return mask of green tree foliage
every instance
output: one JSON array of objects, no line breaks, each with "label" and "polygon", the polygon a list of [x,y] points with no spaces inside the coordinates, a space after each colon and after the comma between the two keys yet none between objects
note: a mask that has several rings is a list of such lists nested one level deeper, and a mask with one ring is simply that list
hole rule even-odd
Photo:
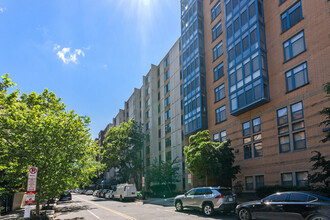
[{"label": "green tree foliage", "polygon": [[207,130],[198,132],[198,133],[189,137],[189,145],[184,148],[184,153],[186,157],[186,161],[188,165],[188,169],[191,173],[200,178],[205,178],[205,184],[208,185],[208,178],[212,176],[217,178],[220,184],[227,186],[231,186],[231,181],[236,179],[236,174],[240,172],[240,166],[233,166],[235,159],[233,152],[233,148],[230,148],[230,141],[225,141],[221,143],[216,142],[212,142],[212,141]]},{"label": "green tree foliage", "polygon": [[82,117],[78,115],[73,111],[67,111],[64,103],[53,93],[45,89],[42,93],[38,95],[34,92],[30,94],[20,94],[18,90],[8,93],[8,89],[14,85],[9,78],[9,75],[4,75],[0,86],[0,185],[4,188],[26,187],[28,170],[29,166],[34,166],[38,167],[37,187],[36,199],[39,211],[39,203],[45,200],[59,195],[64,190],[78,186],[83,183],[87,183],[101,166],[95,159],[99,152],[97,144],[92,139],[88,127],[90,120],[88,117]]},{"label": "green tree foliage", "polygon": [[[324,125],[327,128],[329,128],[330,124],[330,107],[325,107],[320,113],[326,117],[326,118],[323,122],[322,121],[320,125]],[[330,95],[330,82],[329,82],[324,85],[324,89],[328,96]],[[324,143],[328,141],[330,141],[330,131],[328,131],[326,132],[326,136],[324,139],[320,140]]]},{"label": "green tree foliage", "polygon": [[178,182],[178,174],[180,167],[179,169],[178,162],[179,164],[178,158],[174,158],[176,159],[172,161],[158,161],[156,158],[153,162],[151,168],[148,173],[148,181],[154,183],[158,183],[159,185],[163,185],[167,188],[170,193],[172,192],[170,185],[171,185],[176,182]]},{"label": "green tree foliage", "polygon": [[140,124],[133,120],[128,121],[130,122],[125,122],[121,123],[119,127],[111,127],[107,133],[104,140],[103,145],[103,152],[102,163],[106,165],[107,169],[115,168],[119,168],[119,175],[124,182],[129,182],[130,178],[133,178],[135,183],[137,184],[142,175],[142,162],[141,151],[143,147],[145,136],[142,131],[142,128]]},{"label": "green tree foliage", "polygon": [[312,183],[321,183],[325,185],[328,189],[330,186],[330,160],[326,160],[324,156],[322,156],[320,152],[316,151],[314,151],[312,152],[317,154],[313,156],[312,156],[310,160],[310,162],[314,162],[314,164],[312,166],[312,170],[316,171],[319,170],[319,171],[309,176],[309,181]]}]

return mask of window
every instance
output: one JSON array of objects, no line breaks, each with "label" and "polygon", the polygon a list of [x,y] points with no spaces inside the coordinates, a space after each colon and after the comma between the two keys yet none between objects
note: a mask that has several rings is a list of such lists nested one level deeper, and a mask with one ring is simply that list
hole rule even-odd
[{"label": "window", "polygon": [[290,150],[290,136],[288,135],[283,136],[279,137],[279,141],[280,147],[279,145],[280,149],[280,153],[289,152]]},{"label": "window", "polygon": [[260,176],[255,176],[256,189],[257,188],[264,186],[264,175],[258,175]]},{"label": "window", "polygon": [[306,50],[305,43],[304,31],[302,31],[287,41],[283,43],[284,53],[284,61],[286,61],[298,55],[304,51]]},{"label": "window", "polygon": [[221,42],[213,48],[213,60],[215,60],[223,54],[223,43]]},{"label": "window", "polygon": [[281,4],[287,0],[279,0],[279,4]]},{"label": "window", "polygon": [[170,97],[169,95],[166,99],[165,97],[164,103],[164,107],[168,107],[166,106],[170,105]]},{"label": "window", "polygon": [[147,122],[146,125],[146,130],[149,130],[150,128],[150,122]]},{"label": "window", "polygon": [[215,91],[215,102],[220,101],[221,99],[225,98],[225,87],[223,83],[222,85],[216,88]]},{"label": "window", "polygon": [[150,111],[149,109],[146,113],[146,118],[149,118],[150,116]]},{"label": "window", "polygon": [[226,15],[228,16],[231,12],[231,1],[228,1],[226,4]]},{"label": "window", "polygon": [[293,186],[293,180],[292,173],[282,173],[281,176],[281,181],[283,186]]},{"label": "window", "polygon": [[224,70],[223,63],[221,63],[216,67],[214,69],[214,81],[216,81],[223,76],[224,76]]},{"label": "window", "polygon": [[165,112],[165,121],[171,118],[171,111],[169,108],[169,110]]},{"label": "window", "polygon": [[251,134],[250,126],[250,122],[245,122],[247,123],[243,123],[243,136],[246,136]]},{"label": "window", "polygon": [[285,12],[281,15],[282,32],[286,31],[288,29],[300,21],[303,17],[301,3],[301,1],[299,1]]},{"label": "window", "polygon": [[216,110],[216,123],[219,123],[225,120],[226,120],[226,107],[225,105],[217,109]]},{"label": "window", "polygon": [[296,185],[299,186],[304,186],[308,185],[308,172],[306,171],[302,172],[296,172]]},{"label": "window", "polygon": [[169,83],[165,85],[164,88],[164,95],[168,93],[170,90],[170,83]]},{"label": "window", "polygon": [[286,80],[287,90],[288,92],[300,87],[308,83],[308,82],[307,63],[304,63],[287,72],[286,73]]},{"label": "window", "polygon": [[250,5],[248,9],[249,11],[249,19],[251,19],[254,15],[255,17],[256,12],[255,3],[253,2],[254,3]]},{"label": "window", "polygon": [[[290,136],[292,136],[293,144],[293,150],[301,150],[306,149],[306,135],[304,129],[305,127],[303,109],[303,105],[301,101],[290,106],[291,112],[290,122],[288,115],[287,107],[277,110],[277,119],[279,127],[278,126],[279,143],[279,147],[280,153],[283,153],[291,151],[290,142]],[[291,127],[289,127],[290,125],[291,123]]]},{"label": "window", "polygon": [[171,123],[167,124],[165,126],[165,134],[172,132],[171,131]]},{"label": "window", "polygon": [[260,143],[255,143],[254,146],[254,157],[262,157],[263,155],[263,149],[262,142],[258,142]]},{"label": "window", "polygon": [[168,66],[169,62],[169,55],[164,61],[164,68],[166,68]]},{"label": "window", "polygon": [[254,189],[253,186],[253,177],[252,176],[248,176],[246,177],[245,178],[245,185],[246,191],[249,191]]},{"label": "window", "polygon": [[219,0],[217,4],[211,9],[211,21],[212,21],[219,15],[221,11],[221,7],[220,0]]},{"label": "window", "polygon": [[220,21],[219,20],[218,24],[214,25],[216,26],[212,28],[212,40],[214,41],[222,32],[222,22]]},{"label": "window", "polygon": [[240,30],[239,20],[239,16],[234,22],[234,33],[235,33]]},{"label": "window", "polygon": [[247,10],[245,10],[241,15],[241,26],[243,27],[247,22]]},{"label": "window", "polygon": [[291,105],[291,113],[292,121],[294,121],[300,119],[304,117],[303,114],[303,107],[302,102],[298,102],[298,103]]},{"label": "window", "polygon": [[167,138],[166,137],[165,143],[166,148],[167,147],[171,147],[171,137]]},{"label": "window", "polygon": [[170,73],[169,75],[169,70],[167,70],[164,74],[164,83],[168,78],[169,80]]},{"label": "window", "polygon": [[253,133],[256,133],[261,131],[260,118],[257,118],[252,121],[253,123]]},{"label": "window", "polygon": [[241,53],[241,42],[239,41],[235,46],[235,56],[239,56]]},{"label": "window", "polygon": [[252,155],[251,144],[247,144],[249,145],[246,145],[242,148],[244,148],[244,159],[251,159],[252,157]]},{"label": "window", "polygon": [[166,161],[171,161],[171,151],[170,151],[166,153]]},{"label": "window", "polygon": [[220,131],[220,142],[222,142],[227,140],[226,135],[226,131],[222,131],[221,133]]},{"label": "window", "polygon": [[302,132],[295,133],[293,134],[294,148],[295,150],[304,149],[306,148],[306,142],[305,131],[300,131]]},{"label": "window", "polygon": [[232,28],[232,24],[230,24],[227,28],[227,38],[233,37],[232,36],[233,33]]},{"label": "window", "polygon": [[149,106],[150,106],[150,99],[148,98],[146,102],[146,107]]},{"label": "window", "polygon": [[284,108],[283,108],[277,111],[278,125],[280,125],[284,124],[288,122],[288,116],[287,107],[286,107]]},{"label": "window", "polygon": [[219,133],[215,133],[213,136],[213,140],[214,142],[218,142],[219,140]]},{"label": "window", "polygon": [[230,62],[234,60],[234,48],[231,48],[228,52],[228,61]]},{"label": "window", "polygon": [[245,36],[242,41],[243,51],[246,51],[249,47],[249,38],[247,34],[246,38]]}]

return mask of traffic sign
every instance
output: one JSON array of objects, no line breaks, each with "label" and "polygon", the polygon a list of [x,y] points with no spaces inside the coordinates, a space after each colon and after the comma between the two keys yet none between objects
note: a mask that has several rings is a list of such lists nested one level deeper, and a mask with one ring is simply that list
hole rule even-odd
[{"label": "traffic sign", "polygon": [[27,191],[36,191],[36,180],[38,179],[34,178],[29,178],[28,181],[27,187]]},{"label": "traffic sign", "polygon": [[35,200],[35,191],[28,191],[26,194],[26,199],[25,204],[34,204]]},{"label": "traffic sign", "polygon": [[36,167],[29,167],[29,172],[28,177],[29,179],[32,178],[36,179],[37,178],[37,174],[38,168]]}]

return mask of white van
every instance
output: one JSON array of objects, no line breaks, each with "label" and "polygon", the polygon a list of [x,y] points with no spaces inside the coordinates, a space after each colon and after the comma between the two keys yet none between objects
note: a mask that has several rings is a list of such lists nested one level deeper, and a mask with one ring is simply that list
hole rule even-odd
[{"label": "white van", "polygon": [[115,191],[113,191],[112,198],[115,199],[119,199],[120,201],[127,200],[134,200],[137,196],[137,192],[136,188],[134,184],[118,184]]}]

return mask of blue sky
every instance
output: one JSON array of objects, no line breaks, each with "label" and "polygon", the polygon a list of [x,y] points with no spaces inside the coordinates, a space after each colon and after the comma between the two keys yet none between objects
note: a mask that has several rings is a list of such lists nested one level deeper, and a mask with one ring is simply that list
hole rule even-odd
[{"label": "blue sky", "polygon": [[142,76],[148,72],[151,64],[158,64],[180,36],[180,5],[179,0],[23,0],[0,0],[0,76],[8,72],[22,93],[41,92],[46,88],[52,91],[63,100],[69,110],[74,110],[80,115],[86,115],[91,117],[92,122],[90,127],[93,138],[97,137],[99,131],[105,128],[112,119],[118,113],[118,109],[124,107],[124,103],[132,94],[134,87],[140,88],[142,84]]}]

